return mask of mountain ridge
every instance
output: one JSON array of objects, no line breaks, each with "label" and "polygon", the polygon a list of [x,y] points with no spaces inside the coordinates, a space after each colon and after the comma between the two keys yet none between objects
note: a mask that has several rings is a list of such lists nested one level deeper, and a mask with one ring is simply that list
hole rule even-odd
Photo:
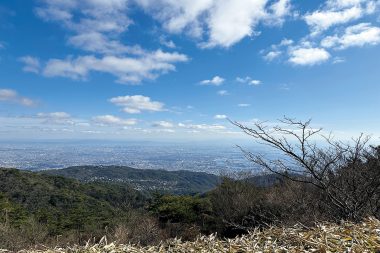
[{"label": "mountain ridge", "polygon": [[40,173],[52,175],[57,175],[76,179],[82,182],[110,182],[118,184],[128,184],[137,190],[150,191],[157,191],[166,193],[183,194],[193,194],[204,193],[211,190],[217,186],[220,181],[220,177],[215,175],[202,172],[189,171],[185,170],[172,171],[147,169],[138,169],[126,166],[73,166],[68,168],[41,171]]}]

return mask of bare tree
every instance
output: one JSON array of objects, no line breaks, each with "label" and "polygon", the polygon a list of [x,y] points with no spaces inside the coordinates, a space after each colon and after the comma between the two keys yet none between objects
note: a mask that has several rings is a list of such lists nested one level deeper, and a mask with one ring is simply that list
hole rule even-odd
[{"label": "bare tree", "polygon": [[[373,156],[373,149],[368,145],[369,137],[362,134],[350,143],[346,143],[334,140],[331,135],[323,136],[321,127],[316,129],[310,126],[311,120],[304,122],[285,117],[280,120],[278,125],[271,126],[263,122],[254,123],[253,127],[249,127],[235,121],[231,122],[257,141],[278,151],[285,156],[281,159],[272,159],[265,155],[253,153],[240,147],[247,159],[265,170],[296,182],[312,185],[324,193],[331,205],[341,218],[356,220],[360,219],[371,203],[379,203],[378,198],[380,187],[380,167],[368,167],[369,157]],[[318,139],[322,139],[323,143],[316,144]],[[379,209],[378,205],[371,208]]]}]

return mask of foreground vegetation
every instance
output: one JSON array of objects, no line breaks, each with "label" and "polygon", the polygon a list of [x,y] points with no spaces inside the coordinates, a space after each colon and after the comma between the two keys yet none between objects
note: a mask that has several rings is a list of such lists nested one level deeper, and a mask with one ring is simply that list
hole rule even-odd
[{"label": "foreground vegetation", "polygon": [[248,234],[228,240],[219,239],[214,235],[206,236],[202,236],[193,241],[182,241],[179,239],[173,239],[163,242],[156,246],[152,246],[144,247],[136,245],[127,244],[107,243],[107,238],[102,238],[99,244],[88,244],[82,247],[74,246],[65,248],[61,248],[38,250],[29,250],[24,252],[37,253],[92,252],[133,252],[137,253],[152,252],[212,252],[225,253],[262,252],[350,252],[356,253],[377,252],[380,250],[380,221],[375,219],[368,219],[364,222],[359,224],[347,223],[347,222],[340,225],[325,223],[318,224],[312,228],[308,228],[299,225],[291,228],[272,227],[267,229],[261,230],[257,229],[252,231]]}]

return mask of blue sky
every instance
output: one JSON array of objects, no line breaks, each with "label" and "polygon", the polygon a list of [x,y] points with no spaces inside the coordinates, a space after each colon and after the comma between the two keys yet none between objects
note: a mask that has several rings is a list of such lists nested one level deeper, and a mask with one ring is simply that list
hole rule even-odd
[{"label": "blue sky", "polygon": [[335,0],[317,1],[271,0],[196,0],[188,1],[154,0],[1,0],[0,6],[0,139],[144,139],[177,140],[245,138],[226,118],[250,124],[259,120],[273,122],[284,115],[303,120],[312,118],[314,125],[334,132],[338,137],[347,138],[363,132],[379,138],[380,79],[379,70],[380,48],[380,2],[375,0]]}]

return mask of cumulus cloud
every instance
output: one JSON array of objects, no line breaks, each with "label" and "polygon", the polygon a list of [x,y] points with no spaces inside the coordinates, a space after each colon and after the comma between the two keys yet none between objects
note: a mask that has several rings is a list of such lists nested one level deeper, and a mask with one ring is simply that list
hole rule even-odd
[{"label": "cumulus cloud", "polygon": [[243,78],[242,77],[238,77],[237,76],[236,81],[240,83],[244,83],[250,85],[256,86],[262,84],[262,81],[256,79],[252,79],[252,78],[248,76]]},{"label": "cumulus cloud", "polygon": [[173,123],[166,121],[158,121],[156,122],[155,122],[151,125],[154,127],[166,128],[170,128],[174,127]]},{"label": "cumulus cloud", "polygon": [[153,112],[164,111],[164,104],[160,102],[154,101],[152,101],[150,97],[148,97],[140,95],[134,95],[132,96],[122,96],[111,98],[110,101],[112,103],[123,108],[122,110],[127,113],[134,114],[140,113],[143,111],[148,111]]},{"label": "cumulus cloud", "polygon": [[280,43],[271,45],[269,49],[263,50],[261,52],[262,56],[263,54],[263,59],[269,62],[270,62],[278,58],[282,55],[286,48],[287,47],[291,46],[294,42],[295,41],[285,38],[283,39],[282,39]]},{"label": "cumulus cloud", "polygon": [[[36,14],[45,21],[56,22],[62,25],[69,33],[68,40],[68,44],[77,48],[93,53],[93,55],[71,56],[64,59],[51,59],[47,61],[42,71],[44,75],[50,77],[57,76],[83,80],[87,78],[90,72],[101,72],[111,74],[117,77],[117,81],[121,83],[138,83],[145,79],[155,79],[160,75],[175,70],[175,63],[184,62],[189,59],[186,55],[175,52],[169,53],[161,50],[151,51],[147,51],[143,49],[138,45],[129,46],[124,44],[120,38],[122,33],[126,32],[133,22],[128,16],[128,11],[131,1],[127,0],[86,0],[80,1],[74,0],[60,1],[41,0],[38,8],[36,8]],[[31,68],[29,63],[29,70],[36,70],[39,68]]]},{"label": "cumulus cloud", "polygon": [[34,106],[38,103],[37,102],[29,98],[21,96],[17,93],[17,91],[10,89],[0,89],[0,102],[7,102],[14,103],[29,107]]},{"label": "cumulus cloud", "polygon": [[334,25],[347,23],[347,22],[358,19],[362,16],[362,9],[356,6],[344,10],[332,11],[331,10],[325,11],[316,11],[312,13],[305,16],[306,23],[311,26],[313,30],[318,31],[322,31],[327,29]]},{"label": "cumulus cloud", "polygon": [[111,125],[122,126],[129,126],[137,124],[137,119],[122,119],[118,117],[111,115],[103,115],[99,116],[93,117],[93,121],[100,124],[105,125]]},{"label": "cumulus cloud", "polygon": [[251,80],[251,77],[247,76],[247,77],[242,78],[244,77],[236,77],[236,81],[240,83],[246,83]]},{"label": "cumulus cloud", "polygon": [[[328,61],[332,56],[326,49],[333,49],[340,50],[355,46],[360,47],[367,45],[377,45],[379,42],[379,28],[368,23],[362,23],[346,27],[348,23],[361,19],[375,13],[380,5],[377,1],[369,0],[326,0],[319,8],[314,11],[306,13],[303,17],[312,32],[304,37],[295,45],[292,40],[284,40],[279,44],[270,46],[270,49],[262,50],[263,58],[267,61],[272,61],[286,54],[288,58],[288,61],[296,65],[316,65]],[[333,63],[339,63],[343,60],[338,57],[333,57]],[[326,35],[332,31],[337,34],[330,36]],[[330,28],[337,27],[333,30]]]},{"label": "cumulus cloud", "polygon": [[208,47],[222,46],[229,47],[245,37],[254,35],[254,28],[265,15],[264,7],[267,1],[263,0],[249,1],[236,0],[234,1],[215,1],[217,3],[211,11],[208,24],[209,28],[209,41],[203,46]]},{"label": "cumulus cloud", "polygon": [[[126,49],[119,41],[112,39],[127,30],[132,21],[127,15],[128,6],[129,0],[110,0],[106,1],[100,0],[86,0],[78,1],[74,0],[60,1],[42,0],[40,5],[36,10],[36,14],[45,21],[52,21],[57,22],[70,31],[75,34],[69,38],[69,42],[79,48],[90,51],[99,50],[102,52],[108,52],[117,53]],[[108,49],[115,49],[115,51],[111,51]]]},{"label": "cumulus cloud", "polygon": [[24,68],[23,66],[23,71],[26,72],[39,73],[40,71],[40,62],[38,58],[30,56],[23,56],[25,57],[21,57],[19,60],[25,64]]},{"label": "cumulus cloud", "polygon": [[[263,59],[270,62],[276,59],[286,59],[291,63],[295,65],[316,65],[327,61],[331,58],[333,58],[333,63],[339,63],[343,61],[338,57],[334,57],[327,50],[329,49],[342,50],[353,46],[360,47],[367,45],[375,45],[379,44],[380,31],[379,28],[368,23],[361,23],[356,25],[352,25],[347,27],[347,23],[363,18],[376,12],[380,5],[372,0],[326,0],[319,8],[314,11],[306,13],[303,17],[312,32],[302,38],[296,43],[292,40],[288,39],[284,39],[278,44],[273,44],[267,49],[261,51]],[[327,36],[336,25],[338,27],[333,30],[336,34],[331,36]]]},{"label": "cumulus cloud", "polygon": [[274,13],[277,17],[282,17],[289,14],[291,6],[291,1],[289,0],[279,0],[271,5],[270,8]]},{"label": "cumulus cloud", "polygon": [[251,80],[249,83],[249,85],[253,85],[256,86],[261,84],[262,82],[259,80]]},{"label": "cumulus cloud", "polygon": [[305,21],[309,25],[313,32],[312,35],[317,34],[334,26],[344,24],[358,19],[370,14],[374,13],[377,7],[376,1],[368,0],[329,0],[324,3],[321,8],[311,13],[307,13],[304,17]]},{"label": "cumulus cloud", "polygon": [[218,114],[219,115],[215,115],[214,118],[215,119],[227,119],[227,116],[226,115],[222,115]]},{"label": "cumulus cloud", "polygon": [[203,0],[183,1],[161,0],[137,0],[137,3],[141,6],[156,19],[160,21],[165,29],[172,33],[177,33],[186,32],[189,36],[201,39],[206,37],[206,40],[199,44],[203,47],[214,47],[218,46],[225,47],[229,47],[246,37],[255,35],[255,27],[262,21],[270,21],[280,23],[289,10],[290,1],[284,0],[276,1],[270,5],[268,0],[237,0],[233,1],[227,0]]},{"label": "cumulus cloud", "polygon": [[175,43],[171,40],[169,40],[164,36],[160,36],[159,39],[160,44],[166,47],[173,49],[177,47]]},{"label": "cumulus cloud", "polygon": [[87,51],[111,55],[116,55],[128,53],[129,54],[135,54],[137,55],[145,53],[143,52],[145,51],[138,46],[128,46],[123,44],[119,41],[114,39],[110,39],[102,33],[96,32],[88,32],[86,33],[80,34],[70,37],[68,41],[69,44]]},{"label": "cumulus cloud", "polygon": [[217,93],[218,95],[223,96],[229,95],[228,91],[226,90],[219,90]]},{"label": "cumulus cloud", "polygon": [[278,0],[278,1],[269,6],[270,15],[268,15],[268,19],[269,23],[276,24],[282,24],[284,21],[285,17],[291,15],[291,11],[292,7],[291,2],[290,0]]},{"label": "cumulus cloud", "polygon": [[322,63],[328,60],[331,56],[329,52],[322,48],[295,48],[290,51],[290,57],[289,62],[290,62],[296,65],[314,65]]},{"label": "cumulus cloud", "polygon": [[158,50],[157,51],[146,53],[138,57],[116,56],[106,56],[99,58],[95,56],[83,56],[75,58],[59,59],[52,59],[47,62],[43,72],[44,76],[52,77],[56,76],[72,78],[73,79],[86,79],[91,71],[111,74],[117,77],[117,81],[121,83],[138,83],[144,79],[155,79],[160,75],[176,69],[174,63],[179,62],[184,62],[188,60],[187,56],[179,53],[169,53]]},{"label": "cumulus cloud", "polygon": [[283,53],[280,51],[270,51],[266,53],[263,57],[266,61],[272,61],[280,56]]},{"label": "cumulus cloud", "polygon": [[362,23],[360,24],[354,25],[346,28],[344,34],[340,35],[329,36],[323,39],[321,43],[322,46],[327,48],[344,49],[351,47],[361,47],[367,45],[376,45],[380,43],[380,27],[373,26],[369,23]]},{"label": "cumulus cloud", "polygon": [[214,78],[208,80],[204,80],[199,83],[202,85],[210,85],[219,86],[225,82],[225,79],[219,76],[217,76],[213,77]]}]

